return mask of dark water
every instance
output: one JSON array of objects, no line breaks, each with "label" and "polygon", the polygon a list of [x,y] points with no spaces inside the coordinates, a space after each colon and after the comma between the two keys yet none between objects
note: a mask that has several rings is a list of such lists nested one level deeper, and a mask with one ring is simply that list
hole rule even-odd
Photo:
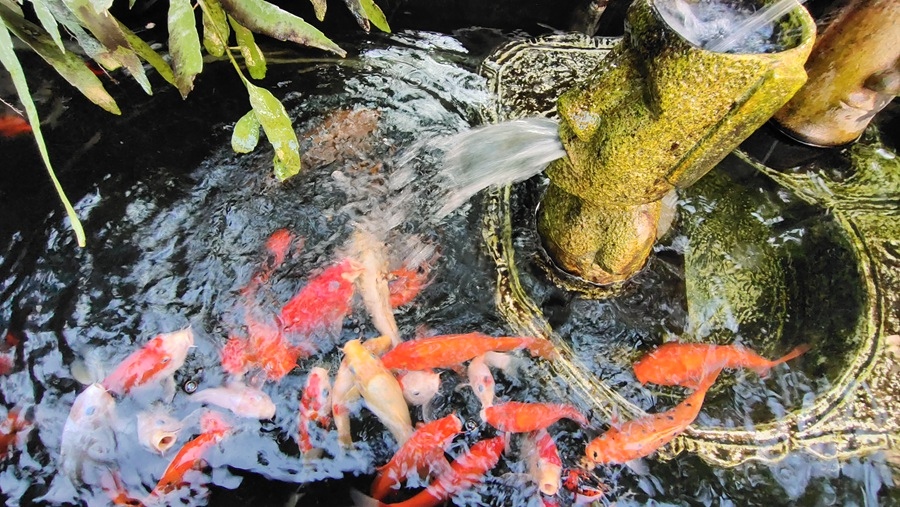
[{"label": "dark water", "polygon": [[[494,306],[493,266],[482,251],[478,198],[437,224],[427,220],[441,188],[431,180],[439,161],[428,149],[409,156],[422,140],[466,129],[478,122],[478,108],[489,104],[481,78],[472,72],[480,46],[469,51],[454,38],[421,32],[363,44],[348,61],[272,65],[267,84],[284,102],[299,131],[335,141],[324,152],[301,140],[308,162],[300,176],[280,185],[271,174],[271,151],[262,143],[255,154],[235,157],[227,146],[229,129],[224,124],[197,141],[207,152],[197,164],[189,149],[173,140],[172,151],[101,170],[103,176],[85,183],[76,207],[88,230],[88,248],[78,249],[58,212],[48,213],[18,229],[11,225],[20,213],[5,214],[6,240],[0,259],[0,324],[21,343],[5,353],[14,358],[13,370],[0,378],[0,401],[8,410],[19,406],[33,423],[32,431],[0,464],[0,495],[8,505],[107,503],[106,494],[91,485],[76,488],[57,472],[61,431],[75,396],[85,388],[73,377],[72,366],[81,362],[107,369],[156,334],[192,325],[197,345],[174,377],[179,388],[168,408],[178,418],[191,416],[198,407],[184,392],[183,386],[218,387],[225,378],[217,353],[230,333],[242,330],[242,289],[262,262],[264,241],[275,229],[288,228],[303,240],[260,293],[259,305],[274,313],[316,273],[340,257],[356,223],[381,224],[395,263],[432,248],[441,254],[432,267],[432,281],[412,304],[395,313],[402,336],[479,331],[496,336],[509,332]],[[396,447],[389,433],[363,407],[352,417],[356,445],[349,452],[339,448],[333,431],[325,437],[323,458],[304,461],[293,441],[300,390],[310,367],[321,364],[334,372],[341,355],[333,350],[311,358],[279,382],[263,385],[279,409],[270,421],[232,419],[238,430],[205,456],[211,469],[209,494],[183,499],[190,505],[349,505],[349,487],[367,491],[376,466],[387,462]],[[595,473],[609,489],[602,504],[745,505],[749,504],[862,505],[897,501],[882,456],[844,463],[815,461],[797,454],[774,466],[752,465],[720,470],[688,455],[669,462],[646,461],[650,472],[641,475],[621,466],[599,467]],[[587,301],[541,284],[539,270],[525,263],[531,285],[555,327],[570,339],[589,369],[645,408],[672,405],[673,399],[634,387],[627,362],[669,333],[680,333],[686,325],[680,255],[675,234],[661,246],[634,290],[606,302]],[[173,454],[157,456],[138,446],[134,433],[135,402],[123,401],[118,406],[119,423],[115,464],[131,493],[141,497],[155,485]],[[802,403],[802,391],[816,392],[816,382],[784,366],[768,382],[752,378],[740,384],[747,395],[736,400],[726,392],[718,393],[699,423],[731,418],[741,425],[772,390],[787,390],[799,396],[780,410]],[[541,505],[536,487],[524,478],[525,468],[514,439],[510,452],[488,476],[485,485],[454,498],[457,505]],[[413,409],[414,422],[458,412],[468,431],[451,446],[451,455],[493,432],[479,423],[477,401],[455,372],[445,372],[441,391],[428,413]],[[543,377],[540,363],[524,359],[517,374],[497,374],[498,399],[559,401],[556,387],[533,381]],[[537,245],[528,225],[541,184],[533,180],[517,187],[517,248],[528,252]],[[567,467],[576,466],[587,440],[598,433],[564,421],[552,428]],[[340,333],[340,341],[378,335],[358,301]],[[213,91],[234,78],[222,64],[204,78]],[[245,113],[246,104],[211,104],[231,112],[232,122]],[[804,223],[808,211],[797,208],[795,222]],[[323,125],[336,125],[345,136],[330,134]],[[198,432],[195,425],[184,431],[182,442]],[[413,179],[399,180],[399,170],[412,171]],[[90,149],[77,164],[91,164]],[[412,160],[412,166],[397,167],[397,160]],[[469,42],[485,36],[467,34]]]}]

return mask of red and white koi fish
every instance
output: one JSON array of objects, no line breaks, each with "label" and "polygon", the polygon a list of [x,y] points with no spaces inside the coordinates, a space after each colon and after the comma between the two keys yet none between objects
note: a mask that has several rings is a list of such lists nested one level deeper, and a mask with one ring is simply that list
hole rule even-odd
[{"label": "red and white koi fish", "polygon": [[393,310],[390,300],[390,290],[388,280],[388,264],[385,244],[368,231],[357,229],[352,236],[352,254],[359,267],[359,276],[355,279],[365,306],[375,327],[382,335],[390,337],[394,346],[401,342],[399,331],[393,314]]},{"label": "red and white koi fish", "polygon": [[429,403],[434,397],[440,389],[441,381],[440,374],[431,370],[417,370],[415,371],[409,371],[397,376],[398,381],[401,386],[405,400],[411,405],[418,406],[423,406]]},{"label": "red and white koi fish", "polygon": [[462,422],[454,413],[445,417],[420,426],[405,444],[403,444],[388,463],[378,469],[378,473],[372,486],[371,497],[381,501],[389,492],[393,488],[399,485],[411,473],[418,473],[422,475],[429,473],[434,469],[444,468],[439,464],[448,465],[443,454],[450,443],[462,430]]},{"label": "red and white koi fish", "polygon": [[651,383],[672,386],[682,386],[696,389],[707,375],[720,369],[747,368],[751,369],[764,377],[772,367],[797,357],[809,350],[809,345],[799,345],[783,357],[773,360],[769,360],[760,356],[748,348],[735,345],[719,345],[670,342],[662,345],[639,360],[633,367],[636,377],[642,384]]},{"label": "red and white koi fish", "polygon": [[330,424],[332,407],[332,390],[328,371],[321,367],[314,367],[309,371],[304,389],[301,395],[298,422],[298,430],[297,441],[300,451],[305,455],[309,455],[314,449],[310,429],[313,424],[323,428]]},{"label": "red and white koi fish", "polygon": [[178,436],[183,427],[182,422],[174,418],[167,411],[156,409],[158,410],[142,411],[136,415],[137,423],[136,427],[139,443],[146,448],[161,455],[162,455],[177,442]]},{"label": "red and white koi fish", "polygon": [[718,376],[720,370],[709,374],[702,382],[698,389],[671,410],[656,414],[650,414],[644,417],[626,422],[619,427],[613,427],[589,443],[586,448],[586,458],[589,463],[596,464],[625,463],[648,456],[683,432],[697,417],[709,388]]},{"label": "red and white koi fish", "polygon": [[385,354],[382,358],[384,365],[390,369],[420,370],[434,368],[450,368],[490,351],[505,352],[525,348],[534,356],[549,358],[555,354],[555,348],[549,340],[532,337],[494,337],[474,332],[466,334],[445,335],[415,339],[401,343]]},{"label": "red and white koi fish", "polygon": [[543,403],[532,403],[511,401],[493,405],[484,410],[485,422],[501,431],[517,433],[534,431],[545,428],[563,418],[571,419],[582,426],[587,426],[588,422],[584,415],[573,406],[565,404]]},{"label": "red and white koi fish", "polygon": [[563,483],[564,488],[572,493],[572,505],[584,505],[593,504],[598,501],[605,493],[605,489],[599,484],[595,478],[592,479],[587,471],[580,469],[569,470]]},{"label": "red and white koi fish", "polygon": [[260,389],[236,382],[220,387],[208,388],[190,395],[191,401],[215,405],[226,409],[239,416],[257,419],[272,419],[276,411],[276,406],[269,396]]},{"label": "red and white koi fish", "polygon": [[186,484],[185,474],[189,471],[201,468],[204,462],[203,457],[209,449],[223,440],[231,431],[231,426],[216,412],[208,411],[201,416],[200,423],[201,433],[182,447],[169,464],[157,484],[151,492],[148,499],[157,500]]},{"label": "red and white koi fish", "polygon": [[376,416],[391,432],[400,445],[406,442],[413,433],[409,410],[404,398],[402,390],[398,382],[382,362],[364,347],[359,340],[351,340],[344,345],[343,349],[347,364],[354,376],[357,389],[365,401],[367,406]]},{"label": "red and white koi fish", "polygon": [[558,449],[551,435],[546,430],[542,429],[526,435],[522,449],[522,453],[526,456],[529,474],[538,486],[541,493],[551,496],[556,495],[561,485],[562,464]]},{"label": "red and white koi fish", "polygon": [[346,259],[330,267],[309,281],[303,289],[284,305],[280,314],[280,319],[285,331],[308,337],[315,334],[337,335],[344,319],[351,309],[351,304],[354,293],[354,283],[361,273],[360,266],[350,259]]},{"label": "red and white koi fish", "polygon": [[89,386],[76,397],[64,425],[61,437],[59,467],[75,484],[84,482],[85,465],[99,464],[103,469],[113,464],[117,443],[114,428],[116,421],[116,405],[113,398],[102,385],[96,383]]},{"label": "red and white koi fish", "polygon": [[13,408],[8,411],[6,418],[0,424],[0,460],[5,459],[10,449],[15,447],[23,441],[25,436],[32,425],[22,414],[20,409]]},{"label": "red and white koi fish", "polygon": [[192,331],[189,327],[178,331],[158,335],[142,347],[125,358],[101,383],[106,390],[119,395],[123,395],[136,388],[171,377],[185,362],[188,350],[194,345],[194,339]]},{"label": "red and white koi fish", "polygon": [[496,466],[505,447],[504,437],[500,436],[477,442],[465,454],[454,460],[447,471],[441,474],[425,489],[408,500],[391,504],[385,504],[356,492],[352,492],[356,504],[360,506],[381,506],[388,505],[402,507],[434,507],[444,502],[454,494],[465,490],[482,481],[485,474]]}]

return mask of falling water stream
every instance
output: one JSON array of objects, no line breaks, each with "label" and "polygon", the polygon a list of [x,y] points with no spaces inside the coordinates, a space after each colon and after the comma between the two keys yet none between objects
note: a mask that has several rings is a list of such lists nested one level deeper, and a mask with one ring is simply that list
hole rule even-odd
[{"label": "falling water stream", "polygon": [[[11,371],[0,377],[0,400],[7,410],[17,407],[28,413],[34,429],[0,464],[0,497],[9,505],[106,503],[100,488],[76,487],[58,471],[61,431],[76,395],[84,389],[72,369],[79,364],[94,377],[157,334],[192,326],[197,344],[175,376],[178,389],[166,409],[177,418],[193,419],[199,406],[187,393],[219,385],[226,379],[218,356],[228,336],[244,329],[242,291],[263,260],[265,240],[277,229],[289,229],[297,239],[255,304],[274,313],[311,278],[346,253],[349,236],[362,223],[386,242],[391,263],[427,265],[430,281],[414,301],[394,312],[403,337],[476,331],[496,336],[510,332],[494,306],[494,268],[482,251],[477,191],[488,185],[528,179],[515,187],[515,245],[527,251],[539,245],[531,226],[536,199],[545,183],[537,173],[550,161],[563,155],[551,120],[534,120],[486,130],[468,130],[479,123],[479,109],[493,106],[471,52],[483,39],[496,40],[475,30],[454,37],[429,33],[403,33],[355,44],[348,60],[271,65],[268,81],[283,100],[303,140],[304,172],[282,185],[271,176],[271,151],[237,156],[227,147],[227,126],[212,135],[209,153],[197,166],[155,165],[151,155],[126,172],[112,167],[75,205],[89,232],[88,247],[80,250],[56,212],[33,229],[9,233],[0,256],[0,323],[16,340]],[[353,421],[354,447],[342,450],[332,431],[324,436],[322,458],[304,460],[293,441],[300,392],[310,368],[321,365],[335,373],[341,354],[332,348],[305,360],[281,381],[262,386],[278,407],[272,420],[233,419],[238,430],[205,457],[211,467],[209,497],[201,487],[181,500],[190,505],[348,505],[350,487],[366,491],[376,467],[388,461],[396,446],[390,434],[363,408],[357,407]],[[778,464],[719,469],[689,455],[636,470],[621,466],[600,467],[595,474],[609,489],[601,504],[783,504],[785,497],[806,505],[865,504],[897,498],[885,486],[892,482],[882,457],[844,462],[819,462],[798,454]],[[583,300],[547,285],[532,264],[525,268],[526,284],[535,291],[552,324],[570,340],[587,367],[642,407],[671,406],[677,393],[636,388],[628,373],[628,361],[664,336],[681,333],[689,326],[683,300],[684,229],[677,229],[658,247],[657,256],[628,293],[608,301]],[[700,422],[752,426],[755,420],[800,405],[833,377],[812,378],[784,365],[770,379],[740,378],[736,397],[726,387],[718,391]],[[515,445],[482,485],[453,499],[456,505],[542,505]],[[120,404],[114,461],[123,481],[136,493],[152,488],[171,457],[152,454],[136,444],[134,419],[139,403]],[[777,248],[794,251],[800,242],[817,245],[823,215],[798,201],[775,207],[785,196],[769,188],[758,203],[759,220],[785,223],[772,236]],[[451,448],[451,454],[492,432],[478,418],[478,402],[457,373],[446,371],[436,400],[425,409],[412,409],[414,421],[430,420],[456,411],[468,430]],[[547,369],[523,356],[516,372],[497,374],[497,397],[525,401],[565,401],[567,387],[558,379],[543,385]],[[593,413],[591,429],[564,420],[553,428],[567,467],[576,467],[587,442],[607,423]],[[378,335],[359,300],[340,330],[339,342]],[[712,213],[717,204],[697,194],[683,197],[685,205]],[[442,166],[445,151],[457,162]],[[234,106],[234,120],[245,112]]]}]

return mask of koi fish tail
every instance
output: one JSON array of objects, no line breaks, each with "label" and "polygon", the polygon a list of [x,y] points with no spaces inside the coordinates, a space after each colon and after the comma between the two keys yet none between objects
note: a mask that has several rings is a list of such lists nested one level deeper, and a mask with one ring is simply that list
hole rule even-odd
[{"label": "koi fish tail", "polygon": [[376,499],[368,496],[356,489],[351,489],[350,492],[351,498],[355,507],[380,507],[386,505]]},{"label": "koi fish tail", "polygon": [[783,356],[768,363],[764,366],[753,368],[754,371],[761,376],[766,376],[771,368],[779,364],[781,364],[800,356],[809,350],[810,346],[807,344],[801,344]]},{"label": "koi fish tail", "polygon": [[537,357],[542,357],[546,359],[552,358],[557,354],[555,347],[551,341],[543,338],[535,338],[529,341],[526,347],[531,355]]}]

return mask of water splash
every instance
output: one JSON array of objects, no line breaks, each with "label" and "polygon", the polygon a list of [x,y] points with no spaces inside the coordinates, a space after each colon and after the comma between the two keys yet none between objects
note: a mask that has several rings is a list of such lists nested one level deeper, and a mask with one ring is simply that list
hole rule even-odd
[{"label": "water splash", "polygon": [[490,186],[507,184],[525,180],[543,171],[550,162],[563,157],[566,153],[559,138],[557,121],[544,118],[528,118],[490,125],[466,131],[435,141],[434,146],[444,151],[443,165],[437,177],[444,180],[446,192],[440,197],[439,207],[435,213],[435,219],[439,220],[458,208],[476,193]]}]

